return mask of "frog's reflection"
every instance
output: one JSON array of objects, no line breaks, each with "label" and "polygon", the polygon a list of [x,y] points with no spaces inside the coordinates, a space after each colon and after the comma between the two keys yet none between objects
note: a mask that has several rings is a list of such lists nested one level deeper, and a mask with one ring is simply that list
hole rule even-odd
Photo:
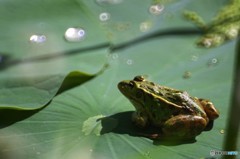
[{"label": "frog's reflection", "polygon": [[[131,136],[138,137],[145,137],[152,140],[154,145],[166,145],[170,146],[184,144],[188,144],[196,142],[195,138],[183,139],[179,139],[161,136],[161,132],[158,128],[150,127],[142,129],[136,127],[131,121],[133,111],[125,111],[127,112],[123,112],[99,119],[100,120],[101,120],[102,127],[101,134],[113,133],[120,134],[127,134]],[[213,122],[211,122],[205,131],[207,131],[211,129],[213,124]]]}]

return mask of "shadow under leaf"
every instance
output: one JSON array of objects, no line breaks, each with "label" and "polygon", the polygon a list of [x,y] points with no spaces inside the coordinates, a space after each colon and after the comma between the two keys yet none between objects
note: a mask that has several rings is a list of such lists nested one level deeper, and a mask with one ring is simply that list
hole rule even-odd
[{"label": "shadow under leaf", "polygon": [[[57,91],[52,94],[45,102],[47,104],[41,105],[40,104],[37,108],[27,109],[23,107],[13,106],[1,106],[0,104],[0,129],[11,125],[17,122],[25,119],[31,116],[40,111],[46,107],[50,104],[54,97],[68,90],[78,86],[96,77],[107,69],[108,65],[109,64],[105,64],[96,74],[88,74],[83,72],[77,71],[73,71],[66,75],[62,82]],[[52,83],[44,82],[46,84],[38,86],[39,81],[46,81],[51,78],[50,76],[48,77],[36,77],[30,78],[28,77],[24,78],[10,79],[12,80],[6,79],[5,81],[7,86],[8,85],[9,85],[13,87],[31,87],[36,88],[40,90],[45,90],[50,92],[52,90],[51,85],[52,87]],[[4,80],[0,81],[4,84]],[[36,94],[32,96],[38,96],[38,94]],[[52,77],[55,78],[55,76]]]},{"label": "shadow under leaf", "polygon": [[7,127],[17,122],[28,118],[37,113],[46,107],[50,102],[45,105],[45,106],[38,109],[20,109],[22,108],[17,109],[16,107],[11,107],[1,108],[0,111],[0,129]]},{"label": "shadow under leaf", "polygon": [[125,134],[127,134],[134,137],[145,137],[152,140],[154,145],[166,145],[171,146],[183,144],[187,144],[196,142],[195,138],[185,139],[178,139],[170,137],[166,137],[162,135],[162,133],[160,129],[155,127],[149,127],[145,129],[142,129],[135,126],[131,121],[133,111],[126,111],[128,112],[123,112],[99,119],[101,122],[102,126],[101,135],[108,133]]}]

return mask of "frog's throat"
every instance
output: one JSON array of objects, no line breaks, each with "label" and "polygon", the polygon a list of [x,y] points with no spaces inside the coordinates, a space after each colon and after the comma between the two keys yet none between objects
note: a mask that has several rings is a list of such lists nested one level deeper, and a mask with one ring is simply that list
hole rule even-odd
[{"label": "frog's throat", "polygon": [[137,110],[142,110],[144,107],[144,103],[140,102],[140,101],[133,98],[129,98],[129,100],[133,105],[136,109]]}]

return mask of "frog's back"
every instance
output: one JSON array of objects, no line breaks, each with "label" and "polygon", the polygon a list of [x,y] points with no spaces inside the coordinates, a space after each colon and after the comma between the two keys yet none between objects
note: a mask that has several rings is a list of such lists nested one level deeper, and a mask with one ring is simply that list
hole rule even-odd
[{"label": "frog's back", "polygon": [[186,114],[187,115],[192,115],[205,116],[205,113],[201,110],[203,109],[199,108],[198,104],[193,101],[192,100],[185,92],[162,86],[151,82],[146,81],[140,85],[139,88],[141,92],[144,92],[143,104],[145,108],[144,108],[148,114],[149,118],[153,124],[153,125],[157,126],[161,126],[165,121],[174,116]]}]

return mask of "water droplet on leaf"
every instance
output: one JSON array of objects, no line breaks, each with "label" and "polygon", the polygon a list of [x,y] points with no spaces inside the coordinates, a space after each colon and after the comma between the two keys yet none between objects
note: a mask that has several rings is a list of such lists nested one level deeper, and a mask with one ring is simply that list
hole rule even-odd
[{"label": "water droplet on leaf", "polygon": [[104,12],[100,14],[99,17],[100,21],[104,22],[109,20],[110,18],[110,14],[106,12]]},{"label": "water droplet on leaf", "polygon": [[129,65],[132,65],[133,64],[133,60],[129,59],[128,59],[126,63]]},{"label": "water droplet on leaf", "polygon": [[139,27],[139,28],[141,32],[145,32],[149,30],[152,26],[152,23],[148,21],[146,22],[142,22]]},{"label": "water droplet on leaf", "polygon": [[190,78],[191,76],[191,72],[189,71],[185,71],[183,75],[183,78],[186,79]]},{"label": "water droplet on leaf", "polygon": [[115,60],[116,59],[118,59],[118,54],[117,53],[113,53],[112,55],[111,53],[111,58]]},{"label": "water droplet on leaf", "polygon": [[160,4],[154,4],[156,5],[151,5],[149,8],[149,12],[154,15],[159,15],[163,12],[164,8],[164,5]]},{"label": "water droplet on leaf", "polygon": [[81,28],[68,28],[65,33],[65,39],[70,42],[77,42],[83,40],[85,38],[86,34],[85,30]]},{"label": "water droplet on leaf", "polygon": [[47,39],[45,35],[41,35],[33,34],[35,35],[31,35],[31,37],[29,39],[30,42],[33,43],[38,43],[36,44],[44,43],[46,40]]},{"label": "water droplet on leaf", "polygon": [[192,62],[193,61],[197,61],[198,60],[198,56],[194,55],[191,57]]},{"label": "water droplet on leaf", "polygon": [[220,130],[220,133],[223,134],[224,134],[224,129]]},{"label": "water droplet on leaf", "polygon": [[217,58],[213,58],[208,61],[208,65],[209,67],[214,66],[216,66],[219,62]]}]

